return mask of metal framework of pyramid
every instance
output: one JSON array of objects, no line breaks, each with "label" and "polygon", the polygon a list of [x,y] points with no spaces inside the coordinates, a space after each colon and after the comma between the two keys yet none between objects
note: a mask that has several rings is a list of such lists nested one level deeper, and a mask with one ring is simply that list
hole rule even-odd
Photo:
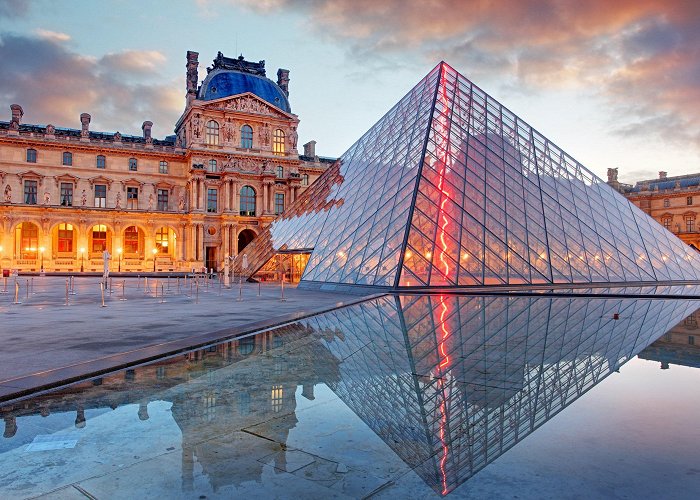
[{"label": "metal framework of pyramid", "polygon": [[325,172],[247,251],[260,266],[277,250],[313,249],[301,283],[331,289],[343,285],[379,286],[386,288],[463,287],[483,285],[518,285],[667,282],[700,279],[700,255],[534,129],[443,61],[437,66],[340,158],[339,164]]}]

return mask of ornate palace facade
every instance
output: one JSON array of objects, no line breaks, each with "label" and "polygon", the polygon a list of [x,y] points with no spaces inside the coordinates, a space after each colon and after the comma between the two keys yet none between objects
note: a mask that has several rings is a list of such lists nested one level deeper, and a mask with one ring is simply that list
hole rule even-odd
[{"label": "ornate palace facade", "polygon": [[90,131],[90,114],[80,114],[81,129],[22,124],[22,106],[12,104],[10,121],[0,123],[0,268],[24,271],[101,271],[103,250],[111,252],[113,271],[180,271],[198,268],[220,269],[226,257],[237,255],[263,227],[290,204],[334,161],[315,155],[315,140],[304,145],[304,156],[297,152],[298,117],[292,113],[288,100],[289,70],[279,69],[277,83],[265,77],[264,60],[257,63],[227,58],[219,53],[202,84],[198,86],[198,53],[187,52],[186,108],[175,126],[175,134],[159,141],[151,136],[152,121],[143,122],[141,137]]}]

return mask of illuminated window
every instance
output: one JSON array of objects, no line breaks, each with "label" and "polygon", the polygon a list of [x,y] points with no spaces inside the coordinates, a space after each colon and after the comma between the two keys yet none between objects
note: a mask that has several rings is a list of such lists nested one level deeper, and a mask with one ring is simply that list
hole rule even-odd
[{"label": "illuminated window", "polygon": [[278,412],[282,409],[283,397],[283,385],[273,385],[271,392],[271,407],[273,412]]},{"label": "illuminated window", "polygon": [[206,143],[210,145],[219,145],[219,124],[213,120],[209,120],[206,125]]},{"label": "illuminated window", "polygon": [[666,208],[670,207],[670,199],[664,199],[663,202],[663,206]]},{"label": "illuminated window", "polygon": [[243,125],[241,128],[241,148],[249,149],[253,147],[253,132],[252,128],[248,125]]},{"label": "illuminated window", "polygon": [[96,168],[101,169],[105,169],[106,167],[106,157],[103,155],[97,155],[96,160]]},{"label": "illuminated window", "polygon": [[246,186],[241,187],[240,196],[240,215],[245,216],[254,216],[256,211],[256,193],[254,189],[250,186]]},{"label": "illuminated window", "polygon": [[37,181],[33,180],[26,180],[24,183],[24,200],[25,204],[37,204]]},{"label": "illuminated window", "polygon": [[301,184],[304,186],[308,186],[309,184],[309,178],[308,174],[303,174],[302,176],[302,180]]},{"label": "illuminated window", "polygon": [[213,213],[217,213],[217,197],[218,193],[217,189],[213,188],[209,188],[207,191],[207,212]]},{"label": "illuminated window", "polygon": [[124,234],[124,252],[127,254],[135,254],[139,253],[139,235],[138,230],[136,226],[130,226],[125,229]]},{"label": "illuminated window", "polygon": [[26,161],[32,163],[36,163],[37,161],[37,152],[35,149],[29,148],[26,152]]},{"label": "illuminated window", "polygon": [[94,187],[94,207],[106,208],[106,191],[107,187],[106,185],[96,184]]},{"label": "illuminated window", "polygon": [[284,132],[280,129],[276,129],[273,133],[273,154],[278,155],[285,155],[285,136]]},{"label": "illuminated window", "polygon": [[217,172],[217,161],[213,159],[210,159],[208,163],[208,172],[215,173]]},{"label": "illuminated window", "polygon": [[60,188],[60,204],[63,206],[72,206],[73,192],[73,187],[74,187],[72,183],[61,183]]},{"label": "illuminated window", "polygon": [[20,233],[20,259],[36,259],[38,246],[38,227],[34,224],[25,222],[20,224],[17,229]]},{"label": "illuminated window", "polygon": [[156,246],[159,254],[169,254],[169,229],[166,227],[161,227],[156,234]]},{"label": "illuminated window", "polygon": [[126,191],[127,199],[127,209],[138,209],[138,187],[127,187]]},{"label": "illuminated window", "polygon": [[157,211],[168,211],[168,197],[169,193],[167,189],[157,189]]},{"label": "illuminated window", "polygon": [[129,170],[130,171],[137,171],[137,159],[135,158],[130,158],[128,162]]},{"label": "illuminated window", "polygon": [[216,410],[216,394],[212,391],[205,394],[203,398],[204,408],[203,416],[207,421],[211,421],[215,418]]},{"label": "illuminated window", "polygon": [[159,173],[163,174],[167,174],[168,172],[168,162],[166,161],[161,160],[159,163]]},{"label": "illuminated window", "polygon": [[278,215],[284,212],[284,194],[282,193],[275,193],[274,203],[275,207],[275,214]]},{"label": "illuminated window", "polygon": [[73,156],[71,152],[63,152],[62,160],[62,164],[65,166],[72,166],[73,162]]},{"label": "illuminated window", "polygon": [[58,225],[58,233],[57,237],[58,241],[58,252],[67,252],[69,253],[73,251],[73,228],[72,224],[62,223]]},{"label": "illuminated window", "polygon": [[102,224],[93,226],[92,231],[92,252],[103,252],[107,247],[107,230],[106,225],[100,225]]},{"label": "illuminated window", "polygon": [[276,177],[279,178],[284,178],[284,168],[281,166],[277,166],[276,171]]}]

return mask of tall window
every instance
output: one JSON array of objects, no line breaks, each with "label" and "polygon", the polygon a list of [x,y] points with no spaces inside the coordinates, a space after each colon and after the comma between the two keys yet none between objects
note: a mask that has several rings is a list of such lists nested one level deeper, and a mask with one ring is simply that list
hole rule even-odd
[{"label": "tall window", "polygon": [[213,120],[209,120],[206,124],[206,143],[210,145],[219,145],[219,124]]},{"label": "tall window", "polygon": [[303,174],[302,177],[302,182],[301,182],[303,186],[308,186],[309,184],[309,178],[308,174]]},{"label": "tall window", "polygon": [[273,154],[278,155],[285,155],[285,136],[284,132],[280,129],[276,129],[273,133]]},{"label": "tall window", "polygon": [[24,200],[25,204],[37,204],[37,181],[33,180],[26,180],[24,183]]},{"label": "tall window", "polygon": [[73,228],[72,224],[62,223],[58,225],[58,233],[57,237],[58,241],[58,252],[62,252],[67,253],[73,252]]},{"label": "tall window", "polygon": [[685,219],[686,223],[686,232],[692,232],[694,229],[694,218],[690,217],[688,217]]},{"label": "tall window", "polygon": [[166,161],[161,160],[159,163],[159,173],[163,174],[167,174],[168,172],[168,162]]},{"label": "tall window", "polygon": [[275,193],[274,206],[275,204],[275,214],[278,215],[284,212],[284,194],[282,193]]},{"label": "tall window", "polygon": [[283,385],[273,385],[271,391],[271,408],[273,412],[278,412],[282,409],[283,403]]},{"label": "tall window", "polygon": [[279,178],[283,178],[284,176],[284,168],[281,166],[277,166],[276,171],[276,177]]},{"label": "tall window", "polygon": [[687,197],[686,201],[687,205],[692,205],[693,203],[693,197]]},{"label": "tall window", "polygon": [[256,208],[256,193],[254,189],[250,186],[246,186],[241,187],[240,196],[240,215],[245,216],[255,216]]},{"label": "tall window", "polygon": [[249,149],[253,147],[253,132],[252,128],[248,125],[243,125],[241,129],[241,148],[245,148]]},{"label": "tall window", "polygon": [[26,152],[26,161],[32,163],[36,163],[37,161],[37,151],[32,148],[28,148]]},{"label": "tall window", "polygon": [[666,208],[670,207],[670,198],[669,200],[668,198],[663,200],[663,206]]},{"label": "tall window", "polygon": [[125,229],[124,234],[124,252],[127,254],[138,254],[139,250],[139,234],[138,230],[136,226],[130,226]]},{"label": "tall window", "polygon": [[217,193],[218,195],[217,189],[213,188],[209,188],[207,191],[207,212],[216,213],[217,211]]},{"label": "tall window", "polygon": [[137,171],[137,159],[135,158],[130,158],[128,162],[129,171]]},{"label": "tall window", "polygon": [[670,231],[671,225],[671,219],[669,218],[664,218],[663,221],[664,228]]},{"label": "tall window", "polygon": [[96,168],[101,169],[105,169],[106,167],[106,157],[103,155],[97,155],[96,160]]},{"label": "tall window", "polygon": [[105,208],[106,206],[106,190],[107,186],[105,185],[96,184],[94,187],[94,207]]},{"label": "tall window", "polygon": [[159,254],[169,254],[169,231],[167,227],[161,227],[156,234],[156,247]]},{"label": "tall window", "polygon": [[63,206],[72,206],[73,194],[73,187],[74,187],[72,183],[61,183],[60,188],[60,204]]},{"label": "tall window", "polygon": [[126,187],[127,203],[127,209],[138,209],[138,187]]},{"label": "tall window", "polygon": [[65,166],[72,166],[73,162],[73,156],[71,152],[63,152],[62,164]]},{"label": "tall window", "polygon": [[157,210],[162,211],[168,211],[168,189],[157,189]]},{"label": "tall window", "polygon": [[20,250],[20,258],[25,259],[36,259],[38,244],[38,228],[35,224],[24,222],[19,225],[21,247]]},{"label": "tall window", "polygon": [[213,159],[210,159],[208,163],[208,172],[212,172],[213,173],[217,172],[217,161]]},{"label": "tall window", "polygon": [[103,252],[107,247],[107,230],[106,225],[99,224],[92,227],[92,252]]}]

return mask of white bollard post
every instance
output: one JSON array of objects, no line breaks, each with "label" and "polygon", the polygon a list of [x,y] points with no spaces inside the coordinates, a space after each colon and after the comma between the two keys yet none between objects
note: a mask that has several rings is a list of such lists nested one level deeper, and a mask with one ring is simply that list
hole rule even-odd
[{"label": "white bollard post", "polygon": [[4,286],[2,291],[0,291],[1,294],[6,294],[8,293],[7,286],[7,277],[5,277],[3,278],[4,282]]},{"label": "white bollard post", "polygon": [[122,296],[120,299],[120,301],[125,301],[127,300],[125,296],[125,280],[122,280]]},{"label": "white bollard post", "polygon": [[103,281],[100,281],[101,297],[101,307],[106,307],[106,305],[104,299],[104,292],[105,286]]},{"label": "white bollard post", "polygon": [[70,279],[66,278],[65,283],[65,306],[68,306],[69,304],[69,280]]},{"label": "white bollard post", "polygon": [[284,296],[284,284],[285,280],[284,279],[284,275],[282,275],[281,284],[281,300],[282,302],[286,301],[285,297]]},{"label": "white bollard post", "polygon": [[165,303],[166,301],[164,297],[164,286],[165,285],[161,284],[161,299],[160,303]]},{"label": "white bollard post", "polygon": [[243,300],[242,293],[242,280],[239,276],[239,296],[237,300],[237,301],[241,301]]},{"label": "white bollard post", "polygon": [[15,280],[15,295],[13,304],[18,305],[22,303],[19,300],[19,284],[16,278]]}]

